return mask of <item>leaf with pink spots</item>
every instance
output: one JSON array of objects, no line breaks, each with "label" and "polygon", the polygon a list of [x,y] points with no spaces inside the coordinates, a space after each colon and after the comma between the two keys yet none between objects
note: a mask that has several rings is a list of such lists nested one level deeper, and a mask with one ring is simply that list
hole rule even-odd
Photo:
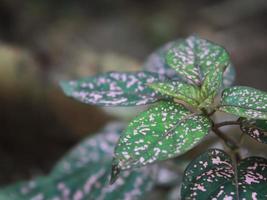
[{"label": "leaf with pink spots", "polygon": [[205,108],[211,106],[214,102],[214,100],[217,94],[218,94],[222,87],[223,81],[223,77],[224,67],[211,67],[209,72],[206,75],[201,86],[200,92],[200,96],[201,104],[198,106],[201,108]]},{"label": "leaf with pink spots", "polygon": [[242,199],[261,200],[267,199],[267,189],[266,191],[267,185],[267,161],[265,158],[257,157],[250,157],[241,161],[239,165],[238,166],[238,176],[239,192],[239,196],[240,200]]},{"label": "leaf with pink spots", "polygon": [[151,83],[156,82],[163,79],[160,75],[150,72],[127,72],[109,72],[90,77],[85,78],[75,81],[61,81],[60,85],[66,95],[72,97],[77,100],[84,103],[88,104],[106,106],[130,106],[143,105],[156,102],[160,99],[164,98],[158,94],[146,85]]},{"label": "leaf with pink spots", "polygon": [[184,153],[191,149],[201,141],[202,138],[208,134],[211,127],[211,122],[207,117],[200,114],[193,113],[180,104],[173,102],[162,101],[139,115],[130,123],[121,136],[115,150],[115,157],[113,163],[113,174],[112,179],[116,179],[117,176],[120,170],[124,170],[144,166],[159,161],[175,157]]},{"label": "leaf with pink spots", "polygon": [[240,118],[239,120],[241,124],[240,123],[240,128],[243,133],[247,134],[252,138],[259,142],[267,144],[267,121],[265,120],[258,120],[252,119]]},{"label": "leaf with pink spots", "polygon": [[102,131],[95,136],[89,138],[79,144],[64,157],[54,168],[48,176],[39,177],[27,182],[18,183],[0,190],[0,194],[6,195],[11,199],[21,199],[28,200],[32,199],[41,200],[110,200],[118,199],[119,200],[130,199],[138,199],[145,196],[147,192],[151,190],[154,183],[155,171],[154,166],[144,169],[134,170],[130,172],[123,172],[117,182],[112,185],[108,184],[110,173],[112,160],[113,150],[123,128],[123,124],[111,123]]},{"label": "leaf with pink spots", "polygon": [[267,119],[267,93],[256,89],[244,86],[236,86],[234,87],[228,88],[223,91],[221,101],[219,106],[219,110],[227,113],[242,117],[256,119]]},{"label": "leaf with pink spots", "polygon": [[183,79],[183,77],[178,74],[175,70],[168,65],[166,61],[166,57],[168,50],[175,46],[179,44],[182,40],[175,40],[177,41],[172,41],[165,44],[154,52],[150,54],[146,60],[143,65],[144,70],[154,72],[169,78],[169,79],[173,80],[177,80],[182,81]]},{"label": "leaf with pink spots", "polygon": [[237,165],[237,171],[234,167],[230,156],[221,150],[215,149],[210,149],[191,162],[185,171],[182,185],[181,194],[183,200],[213,199],[220,200],[235,200],[252,199],[254,200],[267,199],[267,191],[262,188],[267,188],[267,160],[259,157],[250,157],[243,160]]},{"label": "leaf with pink spots", "polygon": [[227,52],[223,47],[207,40],[202,39],[196,36],[191,36],[186,39],[181,41],[177,44],[170,48],[166,56],[167,64],[173,68],[180,76],[187,80],[187,82],[198,85],[200,86],[204,80],[204,78],[210,70],[212,68],[222,67],[226,67],[226,70],[224,72],[224,86],[228,86],[232,84],[234,80],[235,73],[234,72],[233,66],[230,62],[229,54]]},{"label": "leaf with pink spots", "polygon": [[176,81],[167,81],[165,82],[158,82],[150,84],[149,87],[158,92],[164,95],[172,97],[177,100],[179,100],[190,105],[197,108],[201,101],[200,96],[200,90],[197,86]]}]

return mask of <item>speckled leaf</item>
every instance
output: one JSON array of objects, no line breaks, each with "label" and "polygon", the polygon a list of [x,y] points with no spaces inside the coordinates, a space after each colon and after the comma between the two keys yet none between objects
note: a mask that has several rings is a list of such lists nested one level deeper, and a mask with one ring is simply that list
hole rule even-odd
[{"label": "speckled leaf", "polygon": [[199,101],[200,91],[198,87],[194,85],[188,84],[182,82],[172,81],[168,81],[170,82],[165,82],[153,83],[148,86],[150,87],[156,91],[182,101],[188,104],[196,107],[199,105]]},{"label": "speckled leaf", "polygon": [[[226,196],[231,197],[235,200],[235,185],[233,181],[234,177],[234,172],[231,160],[228,155],[223,152],[219,150],[212,149],[208,151],[201,155],[190,163],[185,171],[182,185],[181,192],[182,199],[186,200],[209,199],[216,198],[219,200]],[[230,193],[233,192],[233,194]]]},{"label": "speckled leaf", "polygon": [[163,101],[142,113],[131,122],[122,135],[115,150],[115,157],[113,163],[114,168],[113,173],[113,179],[116,179],[116,176],[120,170],[125,170],[134,167],[139,167],[158,161],[174,157],[186,152],[193,147],[208,133],[211,126],[209,119],[204,116],[193,114],[181,105],[173,102],[165,102]]},{"label": "speckled leaf", "polygon": [[267,119],[267,93],[253,88],[242,86],[237,86],[235,87],[228,88],[223,91],[223,92],[219,109],[221,111],[235,115],[247,118],[260,119]]},{"label": "speckled leaf", "polygon": [[122,175],[115,184],[111,185],[108,184],[110,173],[112,160],[113,150],[123,127],[119,124],[109,124],[102,132],[95,136],[84,141],[68,154],[58,163],[49,176],[37,178],[29,182],[25,182],[8,187],[1,191],[0,194],[9,195],[10,198],[23,198],[29,200],[53,200],[57,199],[62,200],[112,200],[116,199],[120,200],[131,199],[135,200],[144,196],[146,192],[152,188],[153,182],[154,170],[153,165],[149,168],[127,172],[123,172]]},{"label": "speckled leaf", "polygon": [[243,160],[237,165],[237,172],[234,168],[229,155],[222,151],[217,149],[210,149],[191,162],[185,171],[184,177],[182,185],[181,194],[183,200],[190,200],[207,199],[226,200],[263,199],[267,199],[267,191],[262,188],[267,188],[267,160],[259,157],[250,157]]},{"label": "speckled leaf", "polygon": [[240,127],[240,128],[242,132],[247,134],[254,139],[259,142],[267,144],[267,121],[265,120],[258,120],[252,119],[240,118],[239,121],[241,122]]},{"label": "speckled leaf", "polygon": [[220,90],[222,86],[223,77],[224,67],[211,67],[210,70],[205,77],[205,78],[202,85],[201,84],[201,89],[200,93],[201,105],[198,107],[204,108],[210,106],[213,102],[216,95],[217,95]]},{"label": "speckled leaf", "polygon": [[88,77],[80,80],[74,81],[62,81],[60,84],[62,88],[66,95],[74,98],[84,103],[89,104],[107,106],[127,106],[142,105],[155,102],[161,97],[156,94],[151,88],[147,87],[148,84],[159,81],[162,77],[155,73],[149,72],[137,72],[135,73],[131,72],[127,73],[121,72],[107,72],[109,73],[100,74],[92,77]]},{"label": "speckled leaf", "polygon": [[[193,84],[201,85],[206,75],[209,71],[211,67],[233,67],[230,63],[230,59],[228,54],[224,48],[216,44],[206,40],[200,38],[195,36],[191,36],[174,47],[170,49],[168,53],[166,58],[168,64],[190,83],[195,83]],[[227,72],[229,76],[229,71],[227,71]]]},{"label": "speckled leaf", "polygon": [[[52,176],[57,177],[63,176],[67,174],[70,174],[75,171],[84,166],[92,165],[93,164],[105,163],[110,162],[111,158],[112,158],[114,149],[117,142],[125,126],[123,123],[114,123],[116,122],[106,125],[103,130],[98,133],[93,137],[89,137],[89,138],[80,143],[61,159],[54,167],[51,173]],[[102,167],[107,167],[105,164]]]},{"label": "speckled leaf", "polygon": [[167,64],[166,60],[166,56],[169,49],[179,44],[180,41],[183,41],[181,40],[175,40],[177,41],[172,41],[167,43],[148,56],[147,60],[145,61],[143,66],[144,70],[154,72],[169,78],[173,80],[183,80],[183,77],[182,77],[172,68]]},{"label": "speckled leaf", "polygon": [[239,192],[239,196],[240,200],[247,199],[258,200],[262,200],[267,199],[267,189],[266,191],[267,185],[267,161],[265,158],[257,157],[249,157],[243,160],[242,160],[238,166],[238,176]]}]

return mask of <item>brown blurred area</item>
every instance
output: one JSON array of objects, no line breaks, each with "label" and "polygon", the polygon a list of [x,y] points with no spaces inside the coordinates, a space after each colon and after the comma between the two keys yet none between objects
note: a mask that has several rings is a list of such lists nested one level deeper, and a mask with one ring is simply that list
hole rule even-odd
[{"label": "brown blurred area", "polygon": [[36,175],[46,173],[61,156],[84,137],[100,129],[109,121],[115,118],[99,108],[78,103],[64,96],[58,87],[58,81],[62,79],[72,79],[109,70],[138,70],[148,54],[161,45],[171,40],[197,34],[204,38],[217,42],[225,46],[230,53],[237,72],[236,84],[243,85],[249,85],[267,91],[266,66],[267,68],[267,0],[206,0],[200,1],[186,0],[145,0],[141,1],[135,0],[128,1],[122,0],[113,1],[107,0],[83,1],[60,0],[56,1],[48,0],[0,0],[0,170],[0,186]]}]

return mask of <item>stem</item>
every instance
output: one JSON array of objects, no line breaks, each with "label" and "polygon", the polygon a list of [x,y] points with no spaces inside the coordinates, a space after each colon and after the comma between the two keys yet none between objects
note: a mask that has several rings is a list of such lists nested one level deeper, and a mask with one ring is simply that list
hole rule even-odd
[{"label": "stem", "polygon": [[235,150],[239,149],[239,144],[234,140],[221,132],[218,128],[217,126],[216,128],[215,124],[212,129],[213,131],[217,136],[223,140],[227,147],[228,147],[233,151],[237,151]]},{"label": "stem", "polygon": [[201,108],[201,112],[202,111],[204,115],[208,116],[208,112],[205,108]]},{"label": "stem", "polygon": [[231,156],[231,158],[233,162],[232,162],[234,170],[234,178],[235,182],[236,198],[239,199],[240,199],[239,196],[239,192],[238,177],[238,170],[237,168],[239,160],[240,162],[240,157],[238,153],[235,150]]},{"label": "stem", "polygon": [[240,122],[238,121],[227,121],[219,123],[218,123],[214,125],[215,129],[217,129],[223,126],[236,125],[240,125]]},{"label": "stem", "polygon": [[209,113],[207,113],[207,117],[208,115],[209,117],[213,115],[216,111],[217,110],[213,110]]}]

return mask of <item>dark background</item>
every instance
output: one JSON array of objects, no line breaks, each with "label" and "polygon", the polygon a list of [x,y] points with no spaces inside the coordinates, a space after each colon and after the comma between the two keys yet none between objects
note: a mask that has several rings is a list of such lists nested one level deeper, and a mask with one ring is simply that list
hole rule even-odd
[{"label": "dark background", "polygon": [[15,181],[26,179],[38,174],[45,174],[65,152],[87,135],[99,130],[102,126],[115,117],[95,107],[83,105],[65,97],[57,86],[59,79],[74,78],[112,69],[127,70],[138,69],[148,54],[161,45],[168,41],[196,34],[225,46],[230,53],[237,72],[236,84],[252,86],[267,91],[266,67],[267,63],[267,0],[204,0],[200,1],[186,0],[163,0],[133,0],[129,1],[121,0],[98,0],[94,1],[52,0],[0,0],[0,185],[5,185]]}]

